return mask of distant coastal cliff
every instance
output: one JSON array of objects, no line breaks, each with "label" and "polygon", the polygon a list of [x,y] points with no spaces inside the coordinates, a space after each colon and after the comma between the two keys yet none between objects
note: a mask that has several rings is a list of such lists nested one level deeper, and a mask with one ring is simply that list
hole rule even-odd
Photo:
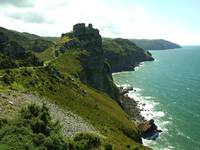
[{"label": "distant coastal cliff", "polygon": [[127,71],[134,70],[134,67],[138,65],[140,62],[147,61],[153,61],[154,59],[149,51],[143,49],[137,46],[133,43],[127,39],[118,38],[116,39],[107,38],[103,38],[103,46],[105,58],[107,59],[111,67],[111,71],[114,72]]},{"label": "distant coastal cliff", "polygon": [[144,39],[130,39],[130,41],[131,41],[137,45],[138,46],[144,49],[151,50],[161,50],[170,49],[181,48],[181,46],[175,43],[162,39],[156,39],[152,40]]}]

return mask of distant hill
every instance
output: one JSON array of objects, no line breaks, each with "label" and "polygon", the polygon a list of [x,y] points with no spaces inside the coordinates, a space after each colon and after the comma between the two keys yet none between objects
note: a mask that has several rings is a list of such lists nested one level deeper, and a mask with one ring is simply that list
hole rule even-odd
[{"label": "distant hill", "polygon": [[21,46],[26,50],[34,51],[35,52],[39,52],[43,51],[52,45],[53,45],[53,41],[57,38],[45,37],[41,37],[37,35],[32,34],[24,32],[20,32],[6,29],[2,27],[0,27],[0,33],[1,33],[7,36],[10,41],[13,41],[17,43]]},{"label": "distant hill", "polygon": [[160,39],[155,39],[151,40],[145,39],[130,39],[130,41],[131,41],[137,45],[138,46],[144,49],[151,50],[161,50],[170,49],[181,48],[181,46],[177,44],[166,40]]}]

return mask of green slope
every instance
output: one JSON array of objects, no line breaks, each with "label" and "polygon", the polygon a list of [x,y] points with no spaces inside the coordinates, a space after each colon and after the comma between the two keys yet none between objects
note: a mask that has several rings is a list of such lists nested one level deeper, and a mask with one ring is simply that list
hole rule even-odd
[{"label": "green slope", "polygon": [[39,52],[43,51],[53,44],[52,40],[48,40],[52,38],[44,38],[33,34],[27,33],[23,33],[11,30],[10,30],[0,27],[0,33],[4,33],[10,40],[15,42],[22,46],[24,49],[32,51]]},{"label": "green slope", "polygon": [[[93,36],[100,38],[96,30],[89,28],[81,35],[87,35],[82,38],[78,37],[71,37],[66,35],[59,39],[50,47],[46,50],[36,55],[46,62],[44,66],[34,67],[19,67],[8,70],[1,70],[0,75],[0,91],[5,94],[6,94],[8,90],[13,90],[25,93],[32,93],[41,97],[43,97],[47,100],[54,103],[60,107],[65,108],[80,116],[93,125],[104,138],[102,139],[104,144],[108,143],[113,145],[113,149],[117,150],[134,149],[148,149],[141,144],[141,139],[140,134],[135,124],[129,120],[129,118],[119,105],[116,99],[111,99],[115,97],[118,92],[112,80],[110,69],[108,64],[105,60],[100,42],[101,43],[100,39],[96,40],[92,38]],[[124,47],[120,48],[124,51]],[[8,140],[8,143],[13,141]],[[81,42],[84,42],[83,46]],[[94,46],[98,45],[98,47]]]}]

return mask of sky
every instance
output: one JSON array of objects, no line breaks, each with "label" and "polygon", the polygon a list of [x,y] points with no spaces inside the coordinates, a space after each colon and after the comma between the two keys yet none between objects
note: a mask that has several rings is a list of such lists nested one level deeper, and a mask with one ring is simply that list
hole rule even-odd
[{"label": "sky", "polygon": [[59,36],[63,33],[71,31],[75,23],[92,23],[94,27],[99,29],[102,36],[106,37],[119,38],[117,37],[125,38],[148,39],[164,39],[183,45],[200,45],[200,0],[0,0],[0,26],[10,29],[23,32],[27,32],[43,36]]}]

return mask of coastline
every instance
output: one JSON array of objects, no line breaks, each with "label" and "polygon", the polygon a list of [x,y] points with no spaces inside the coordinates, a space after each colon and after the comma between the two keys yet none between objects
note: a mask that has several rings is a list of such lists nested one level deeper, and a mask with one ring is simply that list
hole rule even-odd
[{"label": "coastline", "polygon": [[159,137],[159,133],[163,132],[161,131],[163,130],[159,129],[155,122],[153,118],[153,112],[146,108],[148,108],[146,103],[143,102],[137,99],[132,96],[140,89],[133,88],[132,86],[128,85],[118,85],[120,92],[120,104],[122,108],[128,115],[130,120],[136,123],[136,124],[143,139],[151,140],[155,140]]}]

